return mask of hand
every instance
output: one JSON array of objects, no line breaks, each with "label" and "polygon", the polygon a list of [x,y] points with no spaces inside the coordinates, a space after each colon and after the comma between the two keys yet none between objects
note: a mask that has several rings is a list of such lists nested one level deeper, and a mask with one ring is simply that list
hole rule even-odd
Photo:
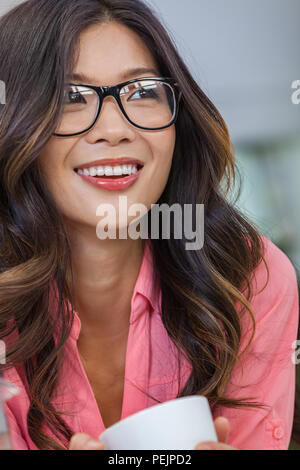
[{"label": "hand", "polygon": [[195,450],[239,450],[226,444],[228,437],[230,425],[228,419],[224,417],[218,417],[214,422],[216,433],[218,438],[218,442],[211,441],[207,441],[199,443],[195,448]]},{"label": "hand", "polygon": [[69,450],[104,450],[104,443],[103,443],[99,440],[93,438],[89,435],[85,433],[77,433],[72,436],[72,437],[70,441]]}]

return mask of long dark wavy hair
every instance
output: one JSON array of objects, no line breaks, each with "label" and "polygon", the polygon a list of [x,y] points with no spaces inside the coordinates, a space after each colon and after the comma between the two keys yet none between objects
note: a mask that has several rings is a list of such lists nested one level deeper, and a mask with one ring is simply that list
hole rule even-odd
[{"label": "long dark wavy hair", "polygon": [[[244,351],[240,351],[242,333],[241,316],[247,313],[253,324],[252,341],[255,330],[255,319],[251,307],[251,274],[264,258],[263,243],[258,231],[237,209],[228,196],[237,178],[232,146],[226,125],[218,111],[194,80],[165,29],[149,6],[140,0],[28,0],[10,11],[0,19],[0,78],[6,85],[6,104],[0,108],[0,339],[8,339],[17,331],[16,339],[8,341],[6,363],[1,369],[17,367],[30,397],[27,425],[30,437],[38,449],[65,449],[74,431],[66,424],[61,413],[54,408],[51,399],[59,382],[64,356],[64,348],[71,330],[74,312],[67,307],[66,298],[74,305],[73,288],[66,282],[66,274],[71,268],[71,250],[62,217],[39,171],[37,158],[57,127],[62,106],[64,84],[74,68],[79,35],[89,25],[112,21],[125,25],[138,34],[152,53],[163,76],[175,77],[183,94],[176,126],[176,143],[169,179],[162,195],[157,203],[202,204],[205,208],[205,241],[202,250],[185,250],[186,239],[151,240],[151,250],[162,293],[162,321],[170,338],[192,365],[191,375],[177,397],[195,394],[206,395],[213,409],[219,405],[234,407],[245,406],[261,406],[248,398],[237,400],[226,397],[224,392],[234,365]],[[50,316],[49,286],[52,279],[57,283],[59,296],[54,317]],[[47,434],[47,427],[54,433],[56,440]]]}]

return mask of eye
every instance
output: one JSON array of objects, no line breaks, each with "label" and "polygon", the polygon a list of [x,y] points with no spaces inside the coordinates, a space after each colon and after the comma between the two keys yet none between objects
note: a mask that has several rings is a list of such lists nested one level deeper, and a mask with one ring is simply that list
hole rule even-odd
[{"label": "eye", "polygon": [[[149,89],[145,88],[140,88],[134,92],[133,95],[131,95],[130,99],[139,99],[139,97],[142,98],[148,98],[157,99],[158,97],[158,96],[154,89],[150,88]],[[137,98],[135,98],[133,97],[137,96]]]},{"label": "eye", "polygon": [[64,98],[64,103],[67,104],[86,104],[86,101],[82,93],[74,87],[69,87],[65,89]]}]

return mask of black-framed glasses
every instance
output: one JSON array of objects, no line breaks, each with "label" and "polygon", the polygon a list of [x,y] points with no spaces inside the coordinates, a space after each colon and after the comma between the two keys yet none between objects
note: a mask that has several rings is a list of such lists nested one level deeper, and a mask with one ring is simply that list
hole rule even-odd
[{"label": "black-framed glasses", "polygon": [[103,101],[106,96],[113,96],[117,102],[125,118],[134,126],[141,129],[150,130],[158,130],[166,128],[170,126],[176,121],[179,107],[179,103],[182,93],[179,89],[175,79],[168,77],[147,77],[134,79],[112,86],[97,86],[88,84],[74,83],[70,83],[65,86],[64,93],[64,100],[61,117],[54,136],[67,137],[74,136],[82,134],[90,130],[95,124],[100,113]]}]

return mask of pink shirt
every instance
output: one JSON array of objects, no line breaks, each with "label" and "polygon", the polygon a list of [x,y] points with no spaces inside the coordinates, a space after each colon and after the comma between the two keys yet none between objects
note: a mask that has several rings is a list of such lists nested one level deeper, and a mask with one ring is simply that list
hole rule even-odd
[{"label": "pink shirt", "polygon": [[[298,294],[295,270],[286,255],[269,240],[263,236],[266,247],[266,258],[270,272],[270,280],[264,291],[256,294],[251,304],[257,321],[255,337],[250,348],[242,359],[235,365],[226,392],[230,397],[251,397],[268,405],[268,410],[222,407],[214,414],[214,418],[220,415],[227,416],[231,426],[228,444],[240,449],[287,449],[290,441],[293,417],[295,386],[295,366],[292,360],[292,343],[297,337],[298,315]],[[162,402],[175,398],[177,393],[177,380],[178,374],[175,349],[162,324],[160,314],[161,293],[159,287],[152,282],[153,267],[150,250],[146,242],[143,260],[132,297],[129,335],[127,345],[124,389],[121,419],[157,403],[138,389],[145,390]],[[76,313],[71,335],[68,340],[63,369],[63,378],[52,401],[57,409],[72,412],[72,416],[63,416],[74,432],[85,432],[96,438],[105,430],[94,394],[78,354],[77,343],[81,327],[80,317]],[[4,372],[4,377],[19,386],[21,392],[6,403],[6,410],[13,443],[15,449],[37,449],[28,434],[26,420],[29,403],[28,397],[16,370],[12,368]],[[254,273],[253,285],[258,293],[265,283],[266,277],[265,265],[261,263]],[[181,377],[184,383],[188,378],[191,367],[181,355]],[[242,351],[249,336],[245,331],[241,346]],[[243,317],[243,329],[247,326]]]}]

